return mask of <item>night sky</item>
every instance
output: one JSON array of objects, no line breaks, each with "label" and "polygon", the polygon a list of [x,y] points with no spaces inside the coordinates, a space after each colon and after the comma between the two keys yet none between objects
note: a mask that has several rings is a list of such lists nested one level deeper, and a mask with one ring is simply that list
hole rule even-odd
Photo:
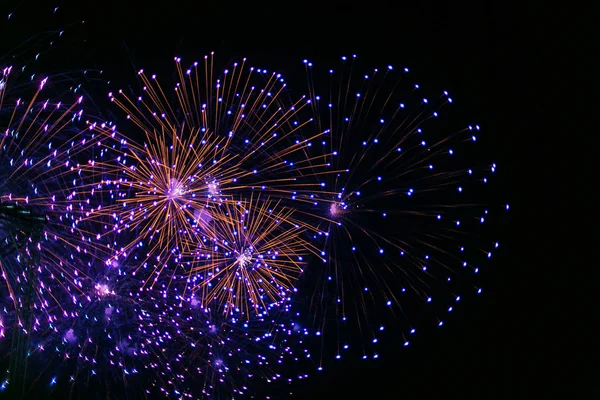
[{"label": "night sky", "polygon": [[[174,55],[189,61],[212,50],[225,61],[231,56],[243,56],[272,69],[284,72],[304,58],[335,61],[342,54],[357,54],[371,64],[388,63],[408,66],[432,88],[447,88],[460,103],[459,116],[477,120],[485,129],[485,150],[502,168],[495,182],[513,209],[504,223],[500,237],[502,249],[486,269],[484,279],[485,294],[465,304],[442,328],[422,336],[408,349],[386,342],[379,361],[366,367],[341,365],[291,388],[298,398],[324,399],[329,398],[409,399],[416,398],[543,398],[560,393],[573,398],[600,398],[600,393],[591,380],[574,383],[565,363],[557,332],[565,329],[566,322],[551,322],[560,314],[569,316],[567,310],[559,309],[548,286],[556,263],[549,244],[554,242],[547,214],[553,207],[545,200],[552,195],[552,178],[545,175],[543,166],[550,140],[541,123],[547,87],[539,72],[549,60],[544,36],[538,28],[538,16],[534,10],[514,9],[485,2],[475,5],[458,5],[453,2],[414,2],[400,7],[393,2],[366,2],[362,5],[324,6],[323,2],[312,5],[303,2],[271,4],[254,2],[240,7],[234,1],[219,6],[185,5],[181,2],[140,2],[134,7],[121,2],[103,1],[87,7],[81,4],[62,4],[56,19],[65,23],[86,20],[78,39],[73,38],[73,48],[84,49],[52,67],[102,69],[113,81],[112,88],[131,82],[137,69],[170,73]],[[60,25],[46,20],[55,4],[36,7],[33,1],[7,7],[1,3],[2,51],[40,29]],[[14,18],[5,29],[7,10],[14,10]]]}]

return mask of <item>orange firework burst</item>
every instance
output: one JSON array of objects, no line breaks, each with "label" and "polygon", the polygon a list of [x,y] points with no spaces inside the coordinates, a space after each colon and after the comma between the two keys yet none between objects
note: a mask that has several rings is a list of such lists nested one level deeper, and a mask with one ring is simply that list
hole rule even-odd
[{"label": "orange firework burst", "polygon": [[[300,130],[311,120],[297,121],[297,115],[307,104],[303,97],[294,102],[286,97],[285,84],[279,74],[245,66],[245,61],[235,63],[216,80],[212,56],[206,56],[203,63],[196,63],[185,72],[176,58],[179,81],[174,90],[176,101],[171,101],[153,75],[149,77],[141,70],[139,75],[144,85],[142,96],[132,99],[120,91],[110,97],[144,135],[144,146],[128,141],[118,150],[115,163],[97,163],[90,167],[103,170],[112,179],[104,179],[99,186],[113,194],[114,203],[96,211],[97,215],[111,216],[117,229],[136,233],[129,247],[143,243],[148,257],[139,267],[145,266],[151,255],[155,261],[153,276],[148,276],[147,283],[156,279],[171,259],[177,264],[201,241],[210,221],[227,224],[227,217],[214,205],[234,203],[233,197],[259,190],[274,198],[290,197],[299,192],[308,192],[319,185],[314,178],[323,164],[318,162],[324,156],[308,157],[306,150],[321,132],[304,138]],[[101,125],[93,128],[106,135],[113,135],[116,127]]]},{"label": "orange firework burst", "polygon": [[227,202],[217,208],[216,213],[220,215],[210,227],[210,237],[206,251],[200,250],[196,253],[196,262],[190,273],[202,279],[194,288],[207,305],[214,301],[226,312],[240,312],[247,315],[249,311],[263,312],[288,300],[296,281],[303,271],[306,256],[317,252],[316,248],[306,241],[304,235],[305,229],[291,222],[292,209],[281,207],[278,201],[250,198],[250,201],[240,201],[234,204]]}]

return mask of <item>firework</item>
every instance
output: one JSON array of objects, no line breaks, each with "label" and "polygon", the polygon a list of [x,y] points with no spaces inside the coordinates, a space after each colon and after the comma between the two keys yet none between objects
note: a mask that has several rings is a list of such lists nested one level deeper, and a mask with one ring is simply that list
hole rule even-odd
[{"label": "firework", "polygon": [[[203,63],[196,63],[184,73],[177,58],[176,63],[180,81],[175,87],[173,100],[158,83],[155,74],[149,77],[141,70],[139,75],[144,85],[142,95],[133,99],[122,92],[110,94],[111,100],[119,106],[134,125],[126,128],[138,130],[133,136],[142,136],[144,145],[129,140],[114,158],[114,164],[94,165],[113,178],[102,181],[103,189],[114,192],[115,201],[95,213],[99,216],[111,214],[118,229],[135,232],[136,243],[142,242],[157,268],[148,276],[144,286],[152,285],[155,279],[162,274],[168,260],[182,261],[182,254],[189,254],[203,238],[207,224],[227,217],[216,206],[233,202],[240,196],[249,197],[253,191],[260,191],[275,199],[286,197],[297,191],[306,192],[314,182],[304,178],[314,173],[318,159],[306,159],[306,150],[318,133],[307,139],[298,133],[308,121],[297,120],[296,115],[308,104],[301,96],[298,101],[286,102],[285,85],[280,75],[247,66],[245,61],[235,63],[216,78],[212,56],[206,56]],[[108,136],[114,135],[116,126],[96,125],[94,130]]]},{"label": "firework", "polygon": [[[480,129],[478,125],[463,127],[449,116],[452,99],[446,90],[431,98],[426,97],[419,85],[412,82],[407,69],[396,71],[392,66],[364,71],[354,57],[343,57],[340,68],[321,71],[305,60],[314,132],[324,132],[319,146],[308,149],[308,159],[314,159],[320,151],[327,166],[334,173],[320,173],[312,176],[319,189],[292,197],[295,202],[285,204],[296,208],[296,222],[310,232],[316,246],[323,246],[322,265],[318,271],[307,267],[310,276],[299,284],[298,290],[310,299],[308,313],[320,341],[327,344],[322,350],[325,354],[339,359],[350,347],[349,342],[361,336],[358,355],[362,359],[377,358],[377,344],[386,324],[401,328],[402,343],[408,345],[410,335],[416,332],[414,321],[423,319],[423,315],[434,313],[436,325],[443,326],[443,316],[429,304],[435,301],[451,312],[456,302],[469,293],[480,293],[481,289],[472,278],[499,245],[496,241],[485,239],[483,227],[494,211],[503,210],[496,199],[486,196],[491,176],[496,172],[496,164],[487,162],[474,150]],[[379,307],[390,308],[390,316],[376,311]]]},{"label": "firework", "polygon": [[196,254],[199,261],[188,273],[201,281],[194,286],[194,291],[209,303],[215,302],[222,305],[225,313],[235,311],[245,315],[251,310],[263,312],[276,305],[289,300],[294,290],[296,281],[303,271],[306,258],[316,251],[305,238],[305,229],[290,222],[294,210],[279,207],[279,202],[251,198],[246,202],[240,201],[234,205],[227,203],[220,206],[216,211],[219,215],[208,229],[209,239]]},{"label": "firework", "polygon": [[[2,142],[1,231],[6,237],[0,263],[11,303],[5,307],[1,328],[11,325],[31,336],[29,365],[37,365],[36,380],[84,386],[97,382],[151,395],[190,397],[251,394],[253,385],[307,378],[305,373],[284,374],[289,364],[306,360],[321,370],[324,358],[339,358],[357,348],[360,359],[377,358],[377,344],[386,326],[398,327],[404,346],[416,330],[414,321],[432,313],[438,326],[444,325],[439,309],[427,310],[436,301],[449,313],[465,294],[481,292],[473,277],[498,245],[481,231],[495,209],[495,200],[482,194],[496,168],[473,152],[480,126],[459,126],[447,112],[453,101],[446,91],[430,98],[411,80],[407,69],[382,68],[363,71],[350,56],[340,68],[320,74],[307,60],[308,95],[295,97],[279,74],[249,67],[245,59],[216,74],[212,55],[184,70],[179,59],[175,60],[179,81],[171,91],[160,85],[156,76],[140,72],[141,94],[111,92],[110,99],[123,113],[123,125],[86,118],[87,126],[76,129],[83,115],[78,100],[69,107],[41,99],[47,80],[42,80],[26,102],[8,92],[11,68],[4,69],[1,89]],[[389,316],[375,310],[389,307]],[[349,345],[359,337],[360,346]]]},{"label": "firework", "polygon": [[39,54],[29,60],[27,51],[22,51],[18,57],[0,60],[0,237],[1,243],[0,265],[2,280],[0,290],[2,314],[0,318],[0,345],[5,351],[10,377],[3,382],[2,388],[9,386],[20,392],[25,386],[29,356],[36,351],[36,344],[49,340],[57,334],[56,321],[71,310],[65,299],[83,292],[77,282],[88,274],[80,260],[90,252],[89,233],[81,229],[80,223],[94,204],[82,189],[85,176],[80,166],[93,156],[99,138],[82,122],[83,110],[81,87],[75,78],[66,74],[46,76],[33,73],[33,68],[26,61],[37,61]]},{"label": "firework", "polygon": [[[183,285],[139,289],[142,282],[131,273],[143,255],[137,256],[141,248],[134,248],[130,253],[122,253],[119,262],[97,264],[91,257],[88,278],[77,282],[84,295],[73,295],[68,302],[69,311],[55,320],[55,334],[37,345],[36,362],[40,364],[40,380],[55,385],[70,385],[73,392],[89,390],[90,385],[101,384],[104,390],[130,393],[134,397],[139,393],[183,396],[193,398],[217,395],[252,392],[252,386],[289,379],[282,377],[280,364],[296,357],[306,331],[286,327],[281,321],[290,311],[286,304],[248,318],[242,313],[223,313],[221,308],[204,307],[194,293],[185,297],[177,292]],[[48,359],[56,368],[47,367]]]}]

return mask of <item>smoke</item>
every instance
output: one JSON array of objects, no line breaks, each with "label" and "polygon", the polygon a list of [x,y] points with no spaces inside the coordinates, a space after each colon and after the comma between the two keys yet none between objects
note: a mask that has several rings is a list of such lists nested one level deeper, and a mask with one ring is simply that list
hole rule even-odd
[{"label": "smoke", "polygon": [[71,327],[66,333],[64,337],[65,340],[70,343],[73,343],[77,341],[77,337],[74,333],[74,331]]}]

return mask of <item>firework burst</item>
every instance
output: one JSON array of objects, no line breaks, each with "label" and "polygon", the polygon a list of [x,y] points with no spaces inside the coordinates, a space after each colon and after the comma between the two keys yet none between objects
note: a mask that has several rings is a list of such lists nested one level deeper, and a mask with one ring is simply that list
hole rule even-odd
[{"label": "firework burst", "polygon": [[30,353],[31,344],[57,332],[53,327],[56,309],[68,313],[68,307],[62,301],[73,290],[81,290],[74,283],[87,272],[81,269],[79,257],[88,252],[88,236],[79,225],[94,205],[81,189],[85,178],[80,167],[92,153],[98,137],[81,122],[83,96],[73,95],[80,87],[72,86],[62,98],[76,98],[70,103],[48,98],[62,88],[61,80],[53,84],[52,79],[35,75],[24,76],[22,68],[3,65],[0,78],[0,122],[2,133],[0,140],[0,231],[2,235],[2,255],[0,261],[3,282],[2,289],[2,338],[8,329],[13,329],[11,344],[1,343],[9,347],[9,372],[14,375],[14,381],[25,381],[25,354]]},{"label": "firework burst", "polygon": [[[470,275],[476,275],[498,245],[495,241],[487,239],[482,228],[493,212],[504,209],[488,194],[489,179],[497,170],[496,164],[488,162],[471,148],[476,144],[480,127],[476,125],[462,127],[447,115],[453,100],[445,90],[433,98],[426,97],[420,86],[410,80],[407,68],[397,72],[392,66],[364,71],[353,57],[343,57],[341,66],[335,70],[315,71],[311,62],[305,61],[309,86],[309,97],[315,132],[324,132],[320,148],[311,148],[308,157],[315,158],[312,152],[322,152],[326,166],[335,172],[312,175],[320,190],[294,196],[296,215],[303,215],[296,222],[311,232],[314,240],[323,246],[323,267],[298,288],[312,299],[309,313],[319,336],[338,338],[324,350],[340,359],[352,338],[360,337],[369,344],[360,346],[360,358],[377,357],[376,343],[386,323],[399,324],[406,346],[415,330],[414,321],[423,319],[422,313],[431,313],[418,304],[431,304],[433,297],[450,312],[465,293],[481,293],[480,289]],[[394,317],[382,317],[376,307],[389,307]],[[443,326],[443,317],[435,310],[436,325]]]},{"label": "firework burst", "polygon": [[[409,78],[407,69],[360,69],[353,58],[343,58],[343,66],[320,75],[307,60],[308,95],[293,97],[280,74],[249,67],[245,59],[216,74],[212,55],[186,70],[176,58],[178,81],[173,90],[163,89],[155,75],[137,74],[142,84],[140,96],[117,91],[108,95],[127,121],[123,126],[88,119],[86,127],[77,128],[83,115],[80,98],[67,105],[42,98],[49,80],[34,78],[34,90],[22,97],[11,92],[12,68],[5,67],[0,81],[1,165],[0,207],[2,243],[0,264],[9,302],[3,300],[2,336],[9,325],[20,336],[35,333],[24,348],[32,355],[29,362],[39,366],[36,379],[87,385],[94,380],[130,388],[141,386],[145,394],[184,397],[212,397],[224,392],[240,395],[251,392],[252,381],[271,382],[306,378],[305,373],[285,378],[280,365],[305,359],[321,368],[324,357],[342,358],[352,340],[360,339],[360,358],[377,358],[377,344],[386,324],[398,325],[405,345],[415,330],[413,320],[425,312],[436,315],[436,325],[444,325],[439,311],[424,310],[435,299],[448,313],[467,291],[481,292],[473,278],[499,243],[485,239],[484,227],[495,210],[495,200],[482,194],[496,168],[470,149],[478,140],[479,125],[460,127],[446,115],[453,101],[447,92],[429,98]],[[389,307],[391,317],[382,317],[376,307]],[[320,359],[312,361],[311,350],[319,346]]]},{"label": "firework burst", "polygon": [[215,302],[222,305],[224,312],[234,311],[247,315],[252,308],[254,312],[264,312],[276,305],[290,300],[297,280],[303,271],[306,258],[315,253],[316,249],[306,239],[304,229],[290,222],[294,211],[281,207],[280,202],[251,198],[247,201],[240,201],[233,205],[226,203],[218,207],[217,213],[221,214],[209,228],[208,251],[200,251],[198,255],[199,264],[189,271],[201,279],[194,289],[208,303]]},{"label": "firework burst", "polygon": [[[290,196],[294,191],[306,192],[314,182],[305,178],[312,174],[318,159],[306,160],[306,149],[318,132],[311,138],[304,138],[298,133],[308,121],[300,122],[296,116],[307,104],[303,97],[294,102],[286,102],[285,85],[280,75],[246,66],[246,62],[235,63],[216,80],[212,56],[206,56],[203,64],[196,63],[184,73],[177,58],[176,63],[180,81],[175,88],[175,100],[171,101],[153,75],[149,77],[142,71],[138,74],[144,85],[142,95],[133,99],[120,91],[109,96],[126,114],[127,118],[144,138],[143,146],[128,140],[112,163],[94,164],[93,169],[102,169],[109,178],[101,182],[102,189],[114,192],[114,202],[97,211],[96,216],[112,215],[117,229],[135,232],[135,239],[129,246],[142,242],[156,265],[154,275],[148,275],[145,285],[152,285],[156,277],[162,273],[167,262],[172,259],[179,261],[202,241],[208,224],[227,217],[219,210],[218,205],[236,202],[239,196],[249,197],[256,190],[275,199]],[[113,136],[116,126],[95,125],[94,129],[101,134]]]}]

